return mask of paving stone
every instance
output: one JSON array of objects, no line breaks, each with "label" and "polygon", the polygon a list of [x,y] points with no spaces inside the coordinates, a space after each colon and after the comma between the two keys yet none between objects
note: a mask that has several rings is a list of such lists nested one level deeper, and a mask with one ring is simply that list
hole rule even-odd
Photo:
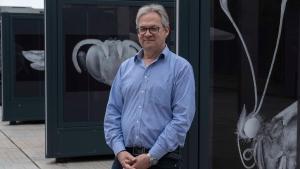
[{"label": "paving stone", "polygon": [[[89,161],[85,160],[81,161],[79,160],[62,163],[56,163],[55,159],[51,158],[45,158],[45,124],[25,124],[9,125],[9,123],[0,121],[0,169],[107,169],[111,168],[113,160],[111,159],[94,159]],[[0,120],[2,118],[1,106],[0,108]]]}]

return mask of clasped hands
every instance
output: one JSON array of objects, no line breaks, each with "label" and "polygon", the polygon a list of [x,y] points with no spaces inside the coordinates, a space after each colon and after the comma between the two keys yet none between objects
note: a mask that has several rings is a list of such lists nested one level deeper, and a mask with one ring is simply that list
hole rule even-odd
[{"label": "clasped hands", "polygon": [[142,154],[135,157],[128,152],[126,151],[122,151],[118,153],[117,156],[118,159],[123,168],[124,169],[146,169],[150,168],[150,159],[148,155],[146,154]]}]

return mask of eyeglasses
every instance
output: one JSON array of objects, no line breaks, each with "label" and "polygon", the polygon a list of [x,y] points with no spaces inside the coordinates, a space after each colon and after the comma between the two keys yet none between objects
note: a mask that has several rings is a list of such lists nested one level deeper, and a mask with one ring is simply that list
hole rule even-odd
[{"label": "eyeglasses", "polygon": [[150,33],[153,34],[158,33],[160,29],[160,27],[147,27],[149,28],[145,27],[139,27],[141,28],[137,28],[137,33],[140,34],[145,34],[147,31],[148,29]]}]

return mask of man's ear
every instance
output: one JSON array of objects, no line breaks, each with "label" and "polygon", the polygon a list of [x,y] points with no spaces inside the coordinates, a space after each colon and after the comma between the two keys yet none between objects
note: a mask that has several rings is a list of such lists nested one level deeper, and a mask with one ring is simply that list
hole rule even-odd
[{"label": "man's ear", "polygon": [[170,31],[170,27],[164,27],[164,28],[166,32],[166,37],[169,35]]}]

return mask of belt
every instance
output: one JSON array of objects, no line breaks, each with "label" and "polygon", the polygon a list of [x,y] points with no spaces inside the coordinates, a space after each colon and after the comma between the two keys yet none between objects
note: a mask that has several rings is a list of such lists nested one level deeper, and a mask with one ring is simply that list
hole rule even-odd
[{"label": "belt", "polygon": [[132,154],[132,155],[137,156],[141,154],[148,153],[149,151],[150,150],[143,147],[126,147],[126,151],[127,151]]},{"label": "belt", "polygon": [[[133,155],[133,156],[137,156],[141,154],[144,154],[149,152],[149,149],[142,147],[126,147],[126,151],[127,151]],[[175,159],[176,160],[181,159],[180,150],[180,148],[178,148],[172,152],[167,153],[167,154],[162,157],[163,158]]]}]

